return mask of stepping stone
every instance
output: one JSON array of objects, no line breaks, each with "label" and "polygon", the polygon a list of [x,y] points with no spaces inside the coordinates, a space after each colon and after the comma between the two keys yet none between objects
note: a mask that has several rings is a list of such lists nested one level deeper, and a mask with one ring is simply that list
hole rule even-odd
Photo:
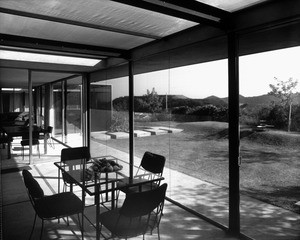
[{"label": "stepping stone", "polygon": [[115,132],[111,133],[106,133],[111,136],[112,139],[124,139],[129,138],[129,133],[127,132]]},{"label": "stepping stone", "polygon": [[166,127],[160,127],[159,129],[167,131],[169,133],[178,133],[183,131],[183,129],[174,128]]},{"label": "stepping stone", "polygon": [[134,130],[134,136],[137,137],[142,137],[151,136],[151,133],[146,131],[140,130]]},{"label": "stepping stone", "polygon": [[164,130],[156,128],[148,128],[150,129],[145,129],[143,130],[151,133],[151,135],[160,135],[168,133],[166,130]]},{"label": "stepping stone", "polygon": [[111,136],[107,134],[107,131],[101,131],[97,132],[91,132],[91,137],[95,139],[102,140],[112,139],[111,138]]}]

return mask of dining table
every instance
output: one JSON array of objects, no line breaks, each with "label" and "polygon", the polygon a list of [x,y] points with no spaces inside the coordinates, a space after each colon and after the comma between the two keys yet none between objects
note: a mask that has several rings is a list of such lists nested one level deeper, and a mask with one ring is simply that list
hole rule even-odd
[{"label": "dining table", "polygon": [[[59,186],[58,192],[60,192],[60,180],[61,182],[60,172],[68,176],[74,184],[81,188],[81,195],[83,204],[82,227],[83,225],[84,217],[96,228],[96,239],[99,240],[101,233],[99,218],[101,207],[102,206],[107,209],[114,209],[116,206],[118,198],[116,193],[123,188],[137,187],[137,185],[141,190],[144,184],[151,184],[151,183],[164,180],[164,178],[160,175],[145,171],[143,173],[139,172],[130,177],[130,162],[108,155],[107,156],[93,157],[89,159],[81,159],[66,161],[55,162],[54,164],[58,169],[58,175]],[[87,216],[85,216],[84,211],[86,206],[85,199],[87,194],[93,197],[93,201],[92,205],[96,208],[95,215],[96,222],[92,223]],[[134,173],[137,173],[138,166],[133,166]]]}]

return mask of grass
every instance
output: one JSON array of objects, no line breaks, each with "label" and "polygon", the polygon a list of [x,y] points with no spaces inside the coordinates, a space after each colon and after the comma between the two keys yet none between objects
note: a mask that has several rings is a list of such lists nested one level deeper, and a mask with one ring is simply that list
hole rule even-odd
[{"label": "grass", "polygon": [[[294,204],[300,200],[300,152],[298,148],[300,141],[300,134],[273,130],[269,130],[262,132],[253,132],[250,128],[244,127],[241,130],[241,142],[240,146],[242,159],[242,163],[240,169],[240,185],[242,193],[272,204],[295,212],[300,213],[300,207]],[[167,156],[167,166],[172,169],[177,170],[195,177],[224,187],[228,187],[228,124],[219,122],[195,122],[185,123],[153,122],[151,123],[145,123],[135,126],[138,128],[144,128],[146,124],[148,125],[177,127],[183,129],[182,133],[169,134],[139,138],[135,138],[135,155],[141,158],[145,151],[150,151]],[[112,147],[128,152],[129,143],[128,139],[121,139],[119,140],[110,140],[105,143]]]}]

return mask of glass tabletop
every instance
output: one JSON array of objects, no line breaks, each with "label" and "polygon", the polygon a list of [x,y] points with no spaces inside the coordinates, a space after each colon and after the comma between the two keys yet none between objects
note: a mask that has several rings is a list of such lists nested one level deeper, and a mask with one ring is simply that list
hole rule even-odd
[{"label": "glass tabletop", "polygon": [[105,193],[123,188],[127,188],[137,186],[141,186],[144,184],[148,184],[165,179],[161,175],[152,173],[151,172],[139,169],[137,166],[134,166],[134,173],[132,177],[129,176],[129,170],[130,166],[129,163],[117,158],[110,156],[102,156],[100,157],[96,157],[89,159],[80,159],[72,160],[61,162],[57,162],[53,163],[62,171],[62,174],[72,179],[74,183],[82,188],[86,192],[90,195]]}]

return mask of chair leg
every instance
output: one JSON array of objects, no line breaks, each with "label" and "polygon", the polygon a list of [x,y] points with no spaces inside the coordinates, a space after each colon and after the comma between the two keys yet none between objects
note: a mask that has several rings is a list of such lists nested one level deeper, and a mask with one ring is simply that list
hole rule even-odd
[{"label": "chair leg", "polygon": [[40,240],[42,239],[43,231],[44,224],[44,220],[42,218],[42,224],[40,236]]},{"label": "chair leg", "polygon": [[39,156],[40,159],[40,152],[39,145],[38,143],[37,148]]},{"label": "chair leg", "polygon": [[29,238],[29,240],[31,239],[35,225],[36,222],[37,214],[35,213],[34,221],[33,224]]},{"label": "chair leg", "polygon": [[159,240],[160,240],[160,235],[159,226],[157,226],[158,239]]},{"label": "chair leg", "polygon": [[54,142],[51,136],[49,136],[48,141],[47,141],[50,147],[53,147],[51,148],[55,149]]},{"label": "chair leg", "polygon": [[77,213],[78,218],[79,226],[81,230],[81,232],[82,240],[84,240],[84,238],[83,233],[84,231],[83,220],[81,224],[79,213],[78,215]]}]

